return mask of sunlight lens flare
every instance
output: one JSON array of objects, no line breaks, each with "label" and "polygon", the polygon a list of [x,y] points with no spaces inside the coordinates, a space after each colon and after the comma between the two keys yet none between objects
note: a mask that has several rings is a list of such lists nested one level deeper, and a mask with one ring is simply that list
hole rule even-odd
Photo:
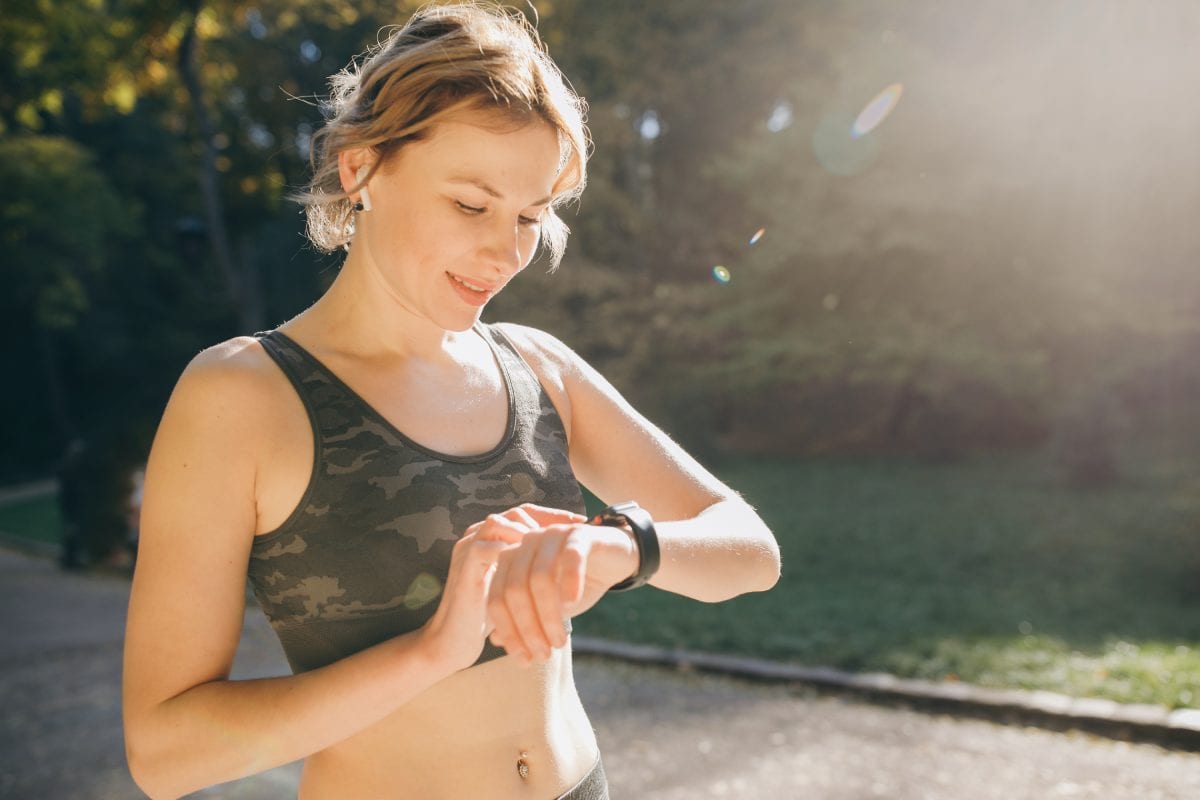
[{"label": "sunlight lens flare", "polygon": [[852,122],[847,112],[831,111],[821,118],[812,136],[812,152],[818,163],[831,174],[842,176],[851,176],[864,173],[878,157],[881,151],[881,140],[879,136],[855,137],[848,135]]},{"label": "sunlight lens flare", "polygon": [[718,265],[713,267],[712,274],[715,280],[722,285],[728,285],[731,279],[731,273],[724,265]]},{"label": "sunlight lens flare", "polygon": [[780,101],[774,108],[766,123],[768,130],[773,133],[777,133],[789,127],[792,123],[794,118],[794,114],[792,105],[786,101]]},{"label": "sunlight lens flare", "polygon": [[766,228],[764,227],[757,230],[750,239],[748,243],[750,247],[751,246],[755,245],[762,237],[766,233]]},{"label": "sunlight lens flare", "polygon": [[857,139],[869,133],[877,127],[887,118],[897,105],[903,92],[903,83],[894,83],[883,90],[873,99],[866,106],[860,113],[851,127],[850,138]]}]

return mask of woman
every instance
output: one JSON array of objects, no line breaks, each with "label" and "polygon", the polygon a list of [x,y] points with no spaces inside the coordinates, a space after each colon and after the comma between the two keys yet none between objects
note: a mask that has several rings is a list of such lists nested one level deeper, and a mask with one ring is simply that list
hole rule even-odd
[{"label": "woman", "polygon": [[[608,793],[595,739],[572,682],[568,623],[609,591],[644,583],[711,603],[774,585],[780,568],[776,541],[753,510],[627,404],[604,379],[555,338],[529,327],[480,324],[481,308],[546,245],[557,265],[567,233],[554,211],[584,186],[586,147],[582,107],[519,16],[489,6],[438,6],[421,11],[362,64],[335,79],[331,116],[314,143],[314,180],[305,198],[311,236],[320,247],[349,246],[344,265],[328,291],[310,308],[273,331],[231,340],[201,353],[184,371],[163,416],[146,473],[139,554],[128,617],[124,693],[127,753],[134,779],[153,798],[176,796],[303,758],[301,800],[364,798],[601,798]],[[266,680],[228,680],[242,622],[247,575],[283,645],[295,674]],[[577,480],[607,502],[637,500],[588,523]]]}]

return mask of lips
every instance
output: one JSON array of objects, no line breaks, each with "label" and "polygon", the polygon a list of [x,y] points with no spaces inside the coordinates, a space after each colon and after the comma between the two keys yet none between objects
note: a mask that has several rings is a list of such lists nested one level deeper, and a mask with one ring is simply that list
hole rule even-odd
[{"label": "lips", "polygon": [[480,307],[493,297],[502,287],[498,284],[488,284],[461,277],[448,272],[446,274],[451,287],[467,304]]}]

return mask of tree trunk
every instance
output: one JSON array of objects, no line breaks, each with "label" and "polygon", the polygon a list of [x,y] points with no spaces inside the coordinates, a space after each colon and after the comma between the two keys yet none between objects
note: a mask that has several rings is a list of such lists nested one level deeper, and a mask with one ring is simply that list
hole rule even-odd
[{"label": "tree trunk", "polygon": [[40,325],[35,325],[35,330],[46,380],[47,392],[50,403],[50,409],[57,436],[57,445],[61,446],[72,439],[77,434],[68,406],[57,348],[53,338],[53,332]]},{"label": "tree trunk", "polygon": [[181,76],[190,100],[202,146],[202,155],[199,179],[209,239],[220,271],[237,314],[241,334],[260,330],[263,316],[255,287],[251,286],[251,281],[234,259],[224,218],[223,206],[220,195],[213,124],[204,101],[200,77],[196,24],[203,4],[202,0],[190,0],[187,4],[191,19],[180,45],[179,66]]}]

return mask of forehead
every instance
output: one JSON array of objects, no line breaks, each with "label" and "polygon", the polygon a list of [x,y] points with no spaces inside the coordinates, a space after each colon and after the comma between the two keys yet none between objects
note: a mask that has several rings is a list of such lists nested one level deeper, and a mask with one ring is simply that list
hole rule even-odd
[{"label": "forehead", "polygon": [[506,195],[528,195],[539,198],[549,193],[558,175],[560,164],[560,151],[558,131],[541,119],[518,123],[493,114],[471,111],[461,113],[434,126],[427,137],[404,147],[398,155],[401,169],[413,169],[434,180],[473,180],[487,183]]}]

